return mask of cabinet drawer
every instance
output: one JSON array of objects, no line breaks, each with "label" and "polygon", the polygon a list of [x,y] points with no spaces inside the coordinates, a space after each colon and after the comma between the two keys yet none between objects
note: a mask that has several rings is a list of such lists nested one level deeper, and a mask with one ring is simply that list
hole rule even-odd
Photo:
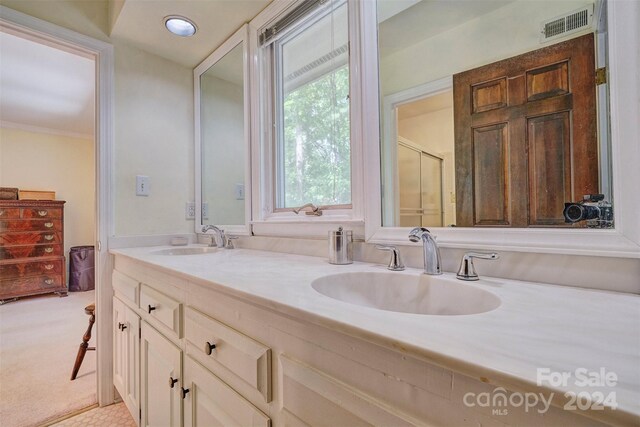
[{"label": "cabinet drawer", "polygon": [[62,243],[62,233],[59,231],[50,231],[46,232],[6,232],[0,233],[0,246],[26,245],[29,244],[58,244]]},{"label": "cabinet drawer", "polygon": [[257,390],[263,397],[266,403],[271,401],[271,349],[263,345],[243,334],[191,308],[187,308],[185,315],[185,336],[188,342],[187,353],[192,354],[214,372],[222,366]]},{"label": "cabinet drawer", "polygon": [[5,278],[15,278],[40,275],[57,275],[62,274],[64,258],[58,258],[58,259],[38,261],[31,261],[9,262],[0,265],[0,277]]},{"label": "cabinet drawer", "polygon": [[4,220],[0,221],[0,231],[57,231],[62,230],[62,221],[58,219],[57,220],[39,219],[26,219],[22,220]]},{"label": "cabinet drawer", "polygon": [[176,300],[144,284],[141,284],[140,291],[140,308],[148,313],[148,317],[156,320],[174,332],[178,338],[182,338],[181,315],[182,317],[182,304]]},{"label": "cabinet drawer", "polygon": [[44,275],[42,276],[38,276],[19,279],[0,280],[0,295],[17,295],[25,293],[44,291],[66,287],[62,282],[62,275]]},{"label": "cabinet drawer", "polygon": [[62,245],[23,245],[21,246],[0,246],[0,260],[40,257],[47,256],[62,256]]},{"label": "cabinet drawer", "polygon": [[20,217],[20,209],[18,208],[0,208],[0,219],[16,219]]},{"label": "cabinet drawer", "polygon": [[112,283],[116,296],[123,300],[127,300],[137,305],[138,303],[138,288],[139,282],[132,278],[123,274],[114,269],[112,277]]},{"label": "cabinet drawer", "polygon": [[268,427],[272,424],[270,418],[254,406],[215,375],[211,373],[188,356],[185,361],[184,372],[184,388],[189,390],[185,398],[184,427],[207,426],[232,426],[255,427]]},{"label": "cabinet drawer", "polygon": [[58,208],[23,208],[21,217],[25,219],[58,219],[62,218],[62,209]]}]

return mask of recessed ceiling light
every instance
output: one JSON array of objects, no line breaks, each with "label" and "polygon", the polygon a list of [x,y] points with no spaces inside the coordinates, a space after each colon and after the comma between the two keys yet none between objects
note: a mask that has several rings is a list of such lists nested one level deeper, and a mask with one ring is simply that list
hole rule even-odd
[{"label": "recessed ceiling light", "polygon": [[168,16],[164,18],[165,26],[170,32],[176,35],[184,37],[188,37],[194,35],[197,29],[196,25],[192,21],[182,16]]}]

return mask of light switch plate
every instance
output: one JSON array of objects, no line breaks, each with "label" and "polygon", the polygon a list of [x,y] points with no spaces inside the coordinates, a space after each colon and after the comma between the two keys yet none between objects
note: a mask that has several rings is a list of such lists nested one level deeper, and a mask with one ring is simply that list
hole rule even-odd
[{"label": "light switch plate", "polygon": [[136,178],[136,195],[139,196],[149,196],[150,191],[149,186],[149,176],[137,175]]},{"label": "light switch plate", "polygon": [[185,217],[187,220],[191,219],[195,219],[195,202],[187,202],[185,205]]},{"label": "light switch plate", "polygon": [[243,183],[236,183],[235,186],[235,196],[236,200],[244,200],[245,198],[245,187]]}]

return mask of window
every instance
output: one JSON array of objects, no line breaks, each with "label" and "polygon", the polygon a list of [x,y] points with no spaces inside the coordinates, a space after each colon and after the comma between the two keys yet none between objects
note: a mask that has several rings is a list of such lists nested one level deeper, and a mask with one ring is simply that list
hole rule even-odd
[{"label": "window", "polygon": [[262,42],[270,51],[273,72],[272,77],[275,110],[273,120],[274,127],[273,140],[275,182],[274,194],[276,210],[290,209],[310,202],[324,208],[331,207],[350,208],[352,203],[349,78],[348,15],[346,2],[307,0],[262,33]]}]

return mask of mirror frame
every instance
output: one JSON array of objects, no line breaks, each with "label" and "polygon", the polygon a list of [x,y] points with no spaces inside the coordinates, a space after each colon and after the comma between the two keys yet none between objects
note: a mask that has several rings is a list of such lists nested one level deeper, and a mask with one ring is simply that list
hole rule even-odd
[{"label": "mirror frame", "polygon": [[223,58],[227,54],[239,45],[243,47],[243,56],[244,116],[244,131],[245,157],[244,161],[245,169],[245,216],[243,225],[213,224],[224,229],[227,234],[238,235],[251,235],[251,202],[252,198],[251,187],[251,166],[250,109],[251,101],[249,67],[249,24],[245,24],[239,29],[193,70],[194,84],[194,125],[195,147],[194,151],[195,171],[195,234],[202,234],[203,219],[202,212],[202,142],[200,114],[201,116],[200,76]]},{"label": "mirror frame", "polygon": [[[441,247],[522,252],[551,253],[594,256],[640,258],[640,197],[637,193],[637,185],[640,181],[639,102],[640,86],[637,77],[640,67],[640,55],[636,44],[640,34],[637,19],[640,14],[640,3],[608,0],[607,6],[609,49],[610,109],[615,230],[574,230],[550,229],[452,228],[442,227],[433,229]],[[375,105],[375,111],[365,111],[367,121],[365,176],[367,187],[366,219],[365,236],[368,243],[384,244],[415,245],[408,241],[409,228],[393,227],[382,227],[380,119],[377,32],[376,2],[363,2],[362,25],[367,47],[363,53],[365,66],[377,72],[367,74],[363,84],[365,105]]]}]

